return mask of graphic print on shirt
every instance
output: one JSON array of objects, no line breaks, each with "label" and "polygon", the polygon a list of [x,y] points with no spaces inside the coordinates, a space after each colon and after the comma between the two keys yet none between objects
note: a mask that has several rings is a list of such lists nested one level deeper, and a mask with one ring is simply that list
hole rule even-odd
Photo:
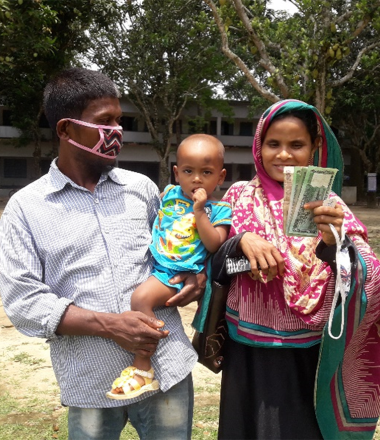
[{"label": "graphic print on shirt", "polygon": [[[190,212],[184,214],[191,204],[186,201],[178,199],[173,203],[170,199],[162,208],[158,214],[159,221],[157,227],[160,230],[159,239],[156,246],[157,252],[164,255],[168,258],[174,261],[179,261],[184,259],[184,257],[194,254],[196,248],[195,244],[200,238],[196,228],[196,223],[194,213]],[[165,216],[172,218],[178,217],[173,222],[170,230],[168,226],[164,220]]]},{"label": "graphic print on shirt", "polygon": [[[152,242],[149,248],[156,263],[160,266],[177,272],[184,271],[197,273],[204,269],[204,263],[208,256],[208,252],[201,240],[197,229],[194,214],[194,204],[192,200],[187,198],[183,193],[180,186],[168,185],[163,192],[161,203],[161,207],[154,223],[152,234]],[[214,227],[221,225],[229,225],[231,221],[231,208],[228,203],[208,200],[204,209]]]}]

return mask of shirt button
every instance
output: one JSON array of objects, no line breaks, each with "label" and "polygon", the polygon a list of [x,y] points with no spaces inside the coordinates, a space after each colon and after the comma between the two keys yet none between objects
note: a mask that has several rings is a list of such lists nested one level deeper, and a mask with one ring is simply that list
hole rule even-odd
[{"label": "shirt button", "polygon": [[94,199],[94,201],[97,205],[99,203],[99,199],[95,198],[97,199]]}]

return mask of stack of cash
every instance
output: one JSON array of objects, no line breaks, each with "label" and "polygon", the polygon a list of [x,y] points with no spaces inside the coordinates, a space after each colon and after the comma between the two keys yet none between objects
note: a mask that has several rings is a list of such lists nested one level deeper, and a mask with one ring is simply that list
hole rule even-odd
[{"label": "stack of cash", "polygon": [[316,225],[313,219],[314,215],[312,210],[305,210],[304,206],[307,202],[325,200],[331,191],[332,185],[338,169],[324,168],[313,166],[307,167],[284,167],[284,199],[283,208],[284,230],[285,234],[289,236],[318,236],[318,231]]}]

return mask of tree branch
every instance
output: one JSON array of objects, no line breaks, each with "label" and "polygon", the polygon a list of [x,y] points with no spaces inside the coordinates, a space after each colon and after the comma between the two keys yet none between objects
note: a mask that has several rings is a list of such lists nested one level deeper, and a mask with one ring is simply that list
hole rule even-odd
[{"label": "tree branch", "polygon": [[370,50],[376,47],[380,47],[380,40],[379,40],[362,49],[358,54],[356,59],[354,63],[350,69],[348,71],[346,75],[341,78],[334,81],[331,81],[330,84],[333,87],[338,87],[342,85],[352,78],[356,70],[359,65],[364,54],[368,52]]},{"label": "tree branch", "polygon": [[222,51],[228,58],[234,62],[245,75],[251,84],[264,98],[273,103],[278,101],[281,99],[279,97],[262,86],[255,78],[242,59],[230,50],[228,43],[228,37],[224,27],[224,23],[219,15],[215,4],[213,0],[203,0],[210,8],[212,12],[214,19],[220,33],[221,37],[222,47]]},{"label": "tree branch", "polygon": [[284,81],[283,77],[276,68],[271,61],[266,49],[265,44],[259,37],[252,27],[251,22],[244,11],[244,7],[241,0],[233,0],[234,5],[237,13],[242,22],[242,23],[258,50],[260,54],[261,58],[259,62],[261,66],[271,74],[275,78],[280,90],[282,96],[286,99],[289,95],[289,90]]}]

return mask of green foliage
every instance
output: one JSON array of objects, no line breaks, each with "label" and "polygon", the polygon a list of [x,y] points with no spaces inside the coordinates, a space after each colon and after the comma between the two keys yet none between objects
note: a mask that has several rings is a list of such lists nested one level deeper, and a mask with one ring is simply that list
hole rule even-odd
[{"label": "green foliage", "polygon": [[229,48],[238,58],[227,55],[242,69],[243,64],[246,68],[245,74],[258,93],[273,102],[282,98],[298,98],[314,104],[324,113],[329,114],[335,103],[331,90],[339,87],[365,65],[365,56],[372,56],[373,52],[380,44],[379,30],[380,24],[380,0],[360,0],[356,2],[345,0],[316,1],[312,0],[293,0],[292,3],[298,7],[298,12],[292,15],[271,9],[267,0],[227,0],[222,4],[208,0],[204,0],[212,10],[215,21],[222,20],[223,26],[218,27],[221,33],[226,32]]},{"label": "green foliage", "polygon": [[349,138],[351,147],[359,152],[366,172],[379,172],[380,152],[380,52],[380,48],[363,58],[362,68],[358,74],[338,90],[335,97],[336,106],[332,113],[333,121],[344,131],[347,139]]},{"label": "green foliage", "polygon": [[90,25],[96,21],[100,26],[104,24],[111,8],[116,8],[115,2],[102,0],[67,0],[63,2],[58,0],[20,0],[16,1],[0,0],[0,95],[12,112],[12,122],[14,126],[22,130],[22,135],[17,142],[22,145],[32,142],[36,145],[35,154],[37,158],[40,154],[39,144],[41,139],[39,120],[42,114],[42,96],[45,85],[49,78],[57,72],[75,62],[76,55],[84,51],[89,41],[88,36],[85,32]]},{"label": "green foliage", "polygon": [[212,86],[223,80],[226,62],[218,47],[218,36],[210,22],[205,6],[200,2],[184,2],[180,0],[163,0],[159,2],[152,0],[135,1],[122,3],[115,17],[103,31],[94,26],[90,33],[94,45],[89,55],[92,61],[101,67],[129,96],[143,116],[153,140],[153,145],[161,159],[161,184],[166,185],[168,176],[167,159],[170,152],[173,129],[185,106],[191,102],[197,104],[202,111],[199,117],[205,116],[203,111],[212,105]]}]

